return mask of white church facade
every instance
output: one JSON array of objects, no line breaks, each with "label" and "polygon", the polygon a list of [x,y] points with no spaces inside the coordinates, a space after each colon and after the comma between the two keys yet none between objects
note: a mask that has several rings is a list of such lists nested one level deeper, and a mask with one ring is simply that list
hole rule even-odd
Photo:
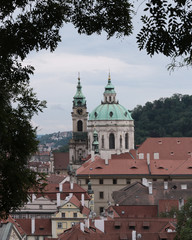
[{"label": "white church facade", "polygon": [[[100,105],[90,112],[89,117],[88,116],[86,102],[85,98],[82,92],[82,88],[80,82],[80,78],[78,78],[77,92],[74,97],[73,104],[72,118],[73,124],[73,137],[70,143],[70,163],[75,164],[81,164],[83,158],[86,158],[86,155],[90,154],[93,149],[93,143],[98,145],[98,152],[102,158],[110,158],[112,154],[119,154],[127,152],[134,148],[134,121],[131,116],[130,112],[124,107],[116,100],[116,94],[115,89],[113,85],[109,75],[108,81],[103,94],[103,100]],[[96,143],[94,137],[94,133],[97,134],[97,141]]]}]

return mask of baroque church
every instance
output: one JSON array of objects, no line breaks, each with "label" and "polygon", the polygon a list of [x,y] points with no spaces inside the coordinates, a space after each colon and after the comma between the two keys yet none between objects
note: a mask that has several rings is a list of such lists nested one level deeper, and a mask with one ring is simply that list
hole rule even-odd
[{"label": "baroque church", "polygon": [[70,142],[69,149],[70,164],[74,166],[78,166],[82,164],[84,159],[94,151],[95,154],[99,154],[103,159],[109,159],[111,156],[111,154],[119,154],[127,152],[134,148],[134,122],[129,111],[119,103],[116,99],[116,94],[115,89],[111,81],[110,75],[109,74],[107,85],[106,85],[101,104],[88,114],[87,109],[86,99],[82,92],[82,87],[79,77],[75,96],[73,97],[72,120],[72,130],[73,134]]}]

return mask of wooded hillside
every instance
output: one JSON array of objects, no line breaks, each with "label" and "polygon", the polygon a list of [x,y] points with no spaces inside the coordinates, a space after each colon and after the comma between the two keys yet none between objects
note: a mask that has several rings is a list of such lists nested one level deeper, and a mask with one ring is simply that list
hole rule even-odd
[{"label": "wooded hillside", "polygon": [[139,145],[148,137],[192,137],[192,96],[188,95],[175,94],[169,98],[161,98],[152,102],[148,102],[143,106],[139,105],[133,109],[132,114],[135,124],[135,145]]}]

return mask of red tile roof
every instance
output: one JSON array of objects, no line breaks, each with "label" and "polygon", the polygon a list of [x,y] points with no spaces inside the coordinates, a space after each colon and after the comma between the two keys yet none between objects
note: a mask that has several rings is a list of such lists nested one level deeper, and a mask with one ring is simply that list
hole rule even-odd
[{"label": "red tile roof", "polygon": [[[130,184],[123,188],[118,191],[114,191],[112,194],[112,198],[114,199],[115,204],[118,204],[123,206],[128,205],[158,205],[160,199],[161,200],[170,199],[179,201],[180,198],[183,198],[184,200],[188,199],[191,195],[192,187],[192,182],[190,181],[186,182],[178,181],[174,181],[168,182],[168,188],[164,190],[164,183],[159,181],[160,182],[157,181],[152,183],[152,194],[149,194],[149,188],[138,182],[131,184]],[[169,201],[169,204],[173,203],[173,206],[175,206],[175,202],[173,201],[174,202]],[[182,189],[183,185],[187,186],[187,189]],[[166,209],[162,205],[161,209]]]},{"label": "red tile roof", "polygon": [[[35,233],[33,235],[38,236],[52,236],[51,223],[51,219],[35,219]],[[31,231],[31,219],[16,219],[16,221],[22,228],[28,236],[31,236],[32,234]]]},{"label": "red tile roof", "polygon": [[129,205],[125,206],[110,206],[106,211],[111,214],[110,215],[110,217],[113,211],[114,218],[123,218],[136,217],[140,218],[145,216],[152,217],[157,217],[158,215],[158,207],[156,204],[155,206],[153,205],[144,206],[140,205],[136,206],[134,205],[128,206]]},{"label": "red tile roof", "polygon": [[185,160],[192,156],[192,138],[190,137],[165,137],[163,138],[149,138],[144,141],[137,150],[137,153],[144,153],[144,158],[146,158],[147,153],[150,153],[150,158],[154,160],[154,153],[159,153],[159,159],[164,159],[164,160],[168,159],[177,160]]},{"label": "red tile roof", "polygon": [[54,169],[57,170],[67,170],[67,167],[69,163],[69,152],[55,152],[57,153],[53,153],[54,159]]},{"label": "red tile roof", "polygon": [[58,184],[64,180],[67,176],[66,175],[62,175],[58,174],[60,175],[55,174],[51,174],[47,176],[47,182],[50,183],[54,183]]},{"label": "red tile roof", "polygon": [[[60,198],[61,196],[61,200],[63,200],[70,194],[68,193],[73,193],[80,201],[81,199],[81,194],[85,194],[85,200],[90,200],[91,198],[88,194],[86,190],[79,185],[75,183],[73,183],[73,189],[70,188],[70,181],[69,183],[68,181],[63,183],[62,192],[59,191],[59,184],[53,183],[48,183],[44,190],[44,195],[45,195],[51,200],[56,200],[57,198],[57,193],[61,192]],[[38,197],[42,196],[42,194],[40,193],[38,193],[37,196]],[[33,193],[32,191],[31,193]]]},{"label": "red tile roof", "polygon": [[118,219],[118,221],[114,220],[108,220],[104,222],[105,228],[105,232],[103,233],[96,228],[85,228],[84,232],[80,230],[79,224],[72,227],[72,228],[68,229],[58,237],[58,240],[82,240],[80,239],[87,240],[119,240],[132,239],[132,233],[133,229],[129,226],[134,226],[137,233],[141,234],[143,240],[159,240],[159,236],[162,235],[165,239],[173,240],[176,234],[175,232],[167,232],[168,229],[175,230],[175,225],[172,219],[146,218],[139,219],[135,218],[129,219]]},{"label": "red tile roof", "polygon": [[109,159],[108,164],[105,164],[105,160],[97,156],[93,162],[89,160],[85,163],[78,169],[77,170],[77,176],[86,175],[99,175],[97,176],[106,175],[123,175],[131,174],[129,175],[146,174],[144,175],[149,174],[148,169],[148,165],[147,167],[146,161],[137,160],[129,159]]}]

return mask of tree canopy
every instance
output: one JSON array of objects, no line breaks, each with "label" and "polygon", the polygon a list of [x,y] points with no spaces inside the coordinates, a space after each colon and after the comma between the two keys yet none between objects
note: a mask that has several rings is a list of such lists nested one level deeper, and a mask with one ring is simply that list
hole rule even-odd
[{"label": "tree canopy", "polygon": [[[104,30],[107,34],[107,38],[114,36],[119,37],[128,36],[132,33],[133,27],[132,19],[134,7],[131,1],[125,0],[72,0],[15,0],[9,1],[5,0],[1,0],[0,7],[0,216],[8,214],[11,209],[16,208],[25,201],[27,200],[27,190],[34,185],[38,187],[39,181],[35,173],[26,168],[27,158],[37,149],[36,130],[31,124],[31,118],[45,107],[45,102],[39,100],[33,91],[30,87],[30,77],[34,72],[33,66],[24,66],[23,61],[31,51],[37,51],[44,49],[55,50],[61,38],[59,31],[65,23],[72,23],[79,33],[90,35],[94,33],[101,34]],[[145,49],[151,55],[160,52],[170,57],[174,60],[179,56],[184,57],[183,63],[191,64],[191,6],[190,1],[180,0],[174,0],[170,1],[172,5],[168,4],[169,0],[152,0],[146,2],[148,15],[142,17],[143,27],[138,37],[139,49]]]},{"label": "tree canopy", "polygon": [[191,228],[192,224],[192,198],[191,198],[187,200],[187,201],[184,205],[180,211],[177,211],[177,225],[176,230],[177,234],[175,240],[191,240],[192,238],[192,232]]},{"label": "tree canopy", "polygon": [[128,1],[122,0],[97,1],[93,0],[85,1],[77,0],[73,1],[69,0],[11,0],[13,1],[2,0],[0,6],[0,217],[6,216],[10,211],[15,209],[28,200],[28,190],[33,187],[39,187],[43,177],[32,171],[27,168],[27,161],[30,155],[34,153],[37,149],[36,130],[31,124],[31,118],[45,107],[45,102],[38,99],[36,95],[30,87],[30,77],[34,72],[33,66],[24,66],[23,61],[31,51],[38,51],[42,49],[49,49],[53,52],[61,38],[59,31],[64,24],[72,23],[79,33],[90,34],[95,33],[99,34],[104,30],[109,38],[116,34],[117,37],[129,35],[132,31],[131,12],[131,5]]},{"label": "tree canopy", "polygon": [[144,106],[140,106],[140,105],[133,109],[132,116],[134,120],[135,126],[135,144],[139,145],[148,137],[192,137],[192,96],[188,95],[175,94],[169,98],[161,98],[152,102],[147,102]]},{"label": "tree canopy", "polygon": [[146,3],[144,11],[147,13],[142,15],[141,20],[143,25],[140,32],[137,36],[137,40],[138,44],[140,50],[145,49],[147,53],[151,56],[161,53],[168,57],[170,57],[172,61],[169,67],[173,69],[176,67],[188,66],[192,65],[192,13],[192,4],[191,0],[151,0],[144,3]]}]

